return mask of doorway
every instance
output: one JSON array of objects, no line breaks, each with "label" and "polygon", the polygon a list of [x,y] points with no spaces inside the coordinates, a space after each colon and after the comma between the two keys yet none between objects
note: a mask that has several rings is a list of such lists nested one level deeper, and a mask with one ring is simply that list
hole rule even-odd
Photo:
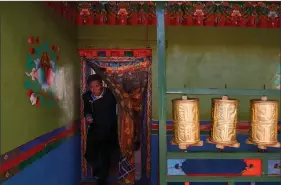
[{"label": "doorway", "polygon": [[[120,157],[118,160],[118,166],[116,169],[117,174],[111,177],[110,181],[120,180],[129,185],[133,183],[135,180],[144,179],[148,179],[150,176],[150,150],[151,120],[152,112],[151,108],[152,82],[151,73],[152,51],[149,49],[125,49],[95,49],[93,50],[80,50],[79,53],[81,57],[81,85],[80,89],[81,95],[87,91],[87,77],[91,74],[96,73],[102,76],[104,82],[111,90],[114,94],[118,103],[118,126],[120,150]],[[87,164],[84,158],[87,131],[84,119],[82,119],[81,130],[81,157],[82,179],[92,179],[92,170]],[[81,103],[81,118],[83,118],[83,103]]]}]

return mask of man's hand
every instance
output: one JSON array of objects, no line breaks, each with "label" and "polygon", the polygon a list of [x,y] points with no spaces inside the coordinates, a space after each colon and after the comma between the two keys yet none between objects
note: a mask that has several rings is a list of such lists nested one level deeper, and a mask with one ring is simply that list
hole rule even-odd
[{"label": "man's hand", "polygon": [[92,116],[87,116],[86,118],[86,122],[87,124],[91,124],[93,121],[93,120]]}]

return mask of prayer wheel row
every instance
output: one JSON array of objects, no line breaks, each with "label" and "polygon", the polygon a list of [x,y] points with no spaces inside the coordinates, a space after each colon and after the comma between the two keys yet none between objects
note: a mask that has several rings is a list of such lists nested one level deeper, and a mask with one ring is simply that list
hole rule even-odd
[{"label": "prayer wheel row", "polygon": [[[265,150],[268,147],[280,147],[280,144],[277,139],[278,133],[278,101],[271,100],[267,100],[267,97],[263,97],[259,100],[251,100],[251,119],[248,139],[245,143],[257,145],[259,149]],[[230,147],[239,148],[240,144],[236,139],[236,133],[239,101],[234,99],[230,99],[226,96],[224,96],[220,99],[212,99],[212,104],[211,127],[210,136],[206,141],[209,143],[216,144],[216,147],[220,149],[224,149],[224,147]],[[178,145],[180,149],[186,149],[190,146],[203,146],[203,141],[200,140],[200,130],[199,107],[199,100],[195,98],[190,99],[183,95],[182,99],[176,99],[172,100],[174,128],[174,137],[172,143]]]}]

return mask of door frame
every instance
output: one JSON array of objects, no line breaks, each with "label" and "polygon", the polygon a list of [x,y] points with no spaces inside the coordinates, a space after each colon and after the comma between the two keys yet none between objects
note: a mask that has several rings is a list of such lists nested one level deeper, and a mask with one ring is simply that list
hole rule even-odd
[{"label": "door frame", "polygon": [[[80,61],[81,66],[80,71],[80,94],[82,98],[82,94],[86,92],[87,88],[86,86],[87,76],[91,74],[91,72],[86,65],[86,61],[93,59],[97,59],[103,57],[109,57],[117,61],[122,61],[125,59],[132,59],[135,57],[152,57],[152,49],[79,49]],[[149,102],[147,106],[146,114],[151,119],[147,120],[146,128],[147,133],[146,138],[146,145],[147,143],[146,152],[146,158],[145,162],[146,170],[144,175],[142,172],[142,179],[150,179],[151,163],[151,133],[152,111],[152,105],[151,107],[152,99],[152,68],[151,64],[149,68],[148,87],[148,91],[147,102]],[[81,172],[82,180],[84,181],[89,179],[89,174],[92,174],[91,171],[87,166],[87,164],[84,158],[85,149],[86,145],[86,126],[84,116],[84,107],[83,102],[81,97],[80,109],[81,125]],[[143,164],[143,159],[142,162]],[[113,180],[114,181],[117,179]]]}]

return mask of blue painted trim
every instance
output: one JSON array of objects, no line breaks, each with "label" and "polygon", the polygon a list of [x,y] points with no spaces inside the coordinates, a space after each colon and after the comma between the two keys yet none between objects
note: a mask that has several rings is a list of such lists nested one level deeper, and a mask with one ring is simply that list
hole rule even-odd
[{"label": "blue painted trim", "polygon": [[[204,124],[202,125],[206,124],[210,124],[211,121],[209,120],[202,120],[201,119],[200,124]],[[152,124],[157,125],[159,124],[159,121],[157,120],[152,120]],[[173,121],[171,120],[167,120],[166,123],[168,125],[173,125]],[[281,124],[281,120],[280,121],[279,119],[278,124]],[[248,121],[246,120],[240,120],[243,121]]]},{"label": "blue painted trim", "polygon": [[280,90],[272,89],[267,90],[261,89],[219,89],[215,88],[203,89],[183,88],[170,88],[165,92],[168,94],[179,94],[198,95],[245,95],[247,96],[252,95],[261,96],[266,95],[279,96],[280,94]]},{"label": "blue painted trim", "polygon": [[[18,155],[23,153],[33,148],[38,145],[47,141],[59,134],[64,132],[65,131],[70,127],[81,122],[78,120],[65,125],[52,131],[45,134],[31,141],[16,148],[11,151],[8,152],[1,155],[0,156],[0,160],[2,163],[2,164],[7,162],[17,157]],[[10,157],[6,160],[4,160],[4,156],[5,156],[7,155]],[[15,155],[12,154],[15,153]],[[79,125],[80,127],[80,124]]]},{"label": "blue painted trim", "polygon": [[71,136],[64,142],[56,148],[48,153],[38,160],[29,165],[18,173],[14,174],[16,171],[11,170],[10,174],[10,178],[1,183],[0,184],[7,185],[78,185],[81,180],[81,173],[80,150],[80,137],[79,133],[75,133],[77,134]]},{"label": "blue painted trim", "polygon": [[159,181],[159,152],[158,135],[151,135],[151,185],[158,185]]},{"label": "blue painted trim", "polygon": [[73,123],[70,123],[64,126],[54,130],[39,137],[19,147],[18,150],[23,153],[24,152],[25,152],[31,149],[37,145],[38,145],[44,142],[61,133],[68,129]]}]

